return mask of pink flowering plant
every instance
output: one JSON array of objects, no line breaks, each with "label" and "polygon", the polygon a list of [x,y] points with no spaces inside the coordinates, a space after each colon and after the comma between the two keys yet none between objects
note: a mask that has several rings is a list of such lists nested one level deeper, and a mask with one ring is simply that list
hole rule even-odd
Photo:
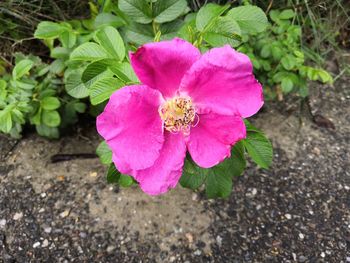
[{"label": "pink flowering plant", "polygon": [[252,63],[246,55],[238,52],[228,45],[211,49],[203,54],[192,44],[179,38],[168,41],[164,41],[145,44],[130,54],[131,65],[141,83],[123,87],[113,93],[103,111],[97,118],[96,126],[99,134],[104,138],[105,142],[99,146],[98,153],[105,164],[111,162],[108,174],[109,181],[118,182],[122,185],[130,185],[137,181],[142,191],[150,195],[157,195],[165,193],[176,186],[178,182],[185,187],[196,189],[204,184],[208,197],[228,197],[232,188],[232,177],[241,174],[245,167],[245,151],[261,166],[266,168],[271,161],[272,155],[271,144],[261,132],[243,120],[259,112],[264,102],[262,88],[253,75]]},{"label": "pink flowering plant", "polygon": [[45,21],[40,23],[34,35],[48,46],[53,61],[49,68],[61,76],[67,96],[88,104],[87,111],[97,119],[97,130],[103,139],[96,151],[102,163],[108,165],[107,182],[127,186],[138,184],[145,193],[152,195],[164,194],[179,183],[186,188],[205,190],[209,198],[230,196],[233,177],[242,174],[246,166],[246,154],[262,168],[267,168],[272,160],[271,144],[261,131],[252,126],[246,119],[259,111],[263,104],[262,86],[254,79],[252,63],[247,56],[237,51],[252,36],[262,33],[268,27],[268,20],[263,10],[256,6],[229,4],[223,6],[211,3],[204,5],[197,11],[190,9],[186,0],[120,0],[116,1],[105,1],[99,6],[92,6],[91,18],[80,21],[55,22]]}]

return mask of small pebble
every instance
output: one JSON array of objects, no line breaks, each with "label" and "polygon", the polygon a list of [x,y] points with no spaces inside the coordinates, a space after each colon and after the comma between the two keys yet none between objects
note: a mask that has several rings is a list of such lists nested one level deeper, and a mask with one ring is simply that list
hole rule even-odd
[{"label": "small pebble", "polygon": [[190,233],[186,233],[185,235],[187,239],[190,244],[193,243],[193,235]]},{"label": "small pebble", "polygon": [[320,256],[323,258],[326,256],[324,252],[321,252]]},{"label": "small pebble", "polygon": [[44,248],[48,246],[49,245],[49,241],[46,239],[45,239],[42,244],[41,246]]},{"label": "small pebble", "polygon": [[65,212],[60,213],[60,216],[63,218],[67,217],[69,215],[70,211],[68,210],[63,211]]},{"label": "small pebble", "polygon": [[257,190],[258,189],[254,188],[252,190],[252,196],[255,196],[257,194]]},{"label": "small pebble", "polygon": [[285,217],[289,220],[293,217],[289,214],[285,214]]},{"label": "small pebble", "polygon": [[23,216],[23,213],[21,212],[19,213],[15,213],[13,217],[13,220],[18,221],[16,220],[20,220]]},{"label": "small pebble", "polygon": [[299,233],[299,238],[303,240],[305,236],[303,235],[305,234]]},{"label": "small pebble", "polygon": [[1,219],[0,222],[0,228],[4,228],[6,224],[6,220],[5,219]]},{"label": "small pebble", "polygon": [[44,232],[47,233],[51,233],[52,229],[51,227],[46,227],[45,229],[44,227]]},{"label": "small pebble", "polygon": [[199,256],[200,256],[202,252],[200,250],[196,250],[194,253],[194,255]]},{"label": "small pebble", "polygon": [[90,175],[92,177],[96,177],[97,176],[97,172],[91,172]]},{"label": "small pebble", "polygon": [[222,237],[218,235],[216,238],[216,241],[219,247],[223,246],[222,245]]},{"label": "small pebble", "polygon": [[108,246],[107,248],[107,252],[110,253],[114,251],[115,249],[115,247],[113,246]]},{"label": "small pebble", "polygon": [[36,248],[40,246],[40,242],[37,242],[33,244],[33,248]]}]

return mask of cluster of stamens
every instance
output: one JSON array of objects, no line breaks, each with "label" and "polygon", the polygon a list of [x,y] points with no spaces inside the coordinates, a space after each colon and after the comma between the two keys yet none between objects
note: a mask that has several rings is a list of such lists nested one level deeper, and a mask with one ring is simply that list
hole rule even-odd
[{"label": "cluster of stamens", "polygon": [[190,98],[179,97],[175,97],[166,101],[164,104],[160,106],[159,111],[160,116],[163,122],[163,125],[165,129],[173,133],[183,132],[185,134],[189,134],[190,128],[196,125],[199,121],[198,116],[195,111],[194,107]]}]

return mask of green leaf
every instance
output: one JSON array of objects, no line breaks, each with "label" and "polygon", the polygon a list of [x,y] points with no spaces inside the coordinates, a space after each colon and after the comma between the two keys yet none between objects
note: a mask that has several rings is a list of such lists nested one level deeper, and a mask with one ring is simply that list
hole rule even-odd
[{"label": "green leaf", "polygon": [[36,115],[31,116],[30,119],[30,123],[32,124],[39,125],[41,124],[42,114],[42,110],[40,107],[36,110],[38,111],[34,114]]},{"label": "green leaf", "polygon": [[81,102],[75,102],[74,104],[74,108],[76,112],[83,113],[85,112],[87,107],[85,103]]},{"label": "green leaf", "polygon": [[146,24],[151,22],[152,20],[152,16],[150,6],[147,1],[143,0],[119,0],[118,2],[118,6],[120,10],[126,14],[133,21],[139,23]]},{"label": "green leaf", "polygon": [[62,32],[59,37],[60,40],[64,48],[73,48],[76,42],[77,38],[76,34],[70,30],[69,30]]},{"label": "green leaf", "polygon": [[114,28],[110,26],[103,27],[105,28],[99,30],[96,34],[96,40],[112,57],[117,59],[120,61],[124,60],[125,54],[125,48],[123,40],[120,35],[118,31]]},{"label": "green leaf", "polygon": [[294,56],[290,55],[288,55],[284,56],[281,60],[281,63],[283,67],[287,70],[290,70],[294,68],[296,64],[296,60]]},{"label": "green leaf", "polygon": [[290,93],[288,92],[292,91],[293,87],[293,81],[288,77],[284,77],[286,78],[283,78],[281,83],[282,91],[286,93]]},{"label": "green leaf", "polygon": [[272,163],[273,155],[272,145],[270,141],[266,138],[264,134],[260,132],[252,132],[248,131],[247,136],[245,140],[243,140],[244,144],[245,147],[249,155],[255,163],[262,167],[263,168],[267,169],[270,165]]},{"label": "green leaf", "polygon": [[125,38],[126,38],[128,42],[134,43],[138,45],[142,45],[149,42],[153,42],[154,36],[153,30],[151,25],[144,25],[133,23],[128,26],[126,31],[125,32]]},{"label": "green leaf", "polygon": [[158,30],[158,33],[161,33],[160,38],[160,40],[171,40],[177,36],[179,35],[179,31],[183,25],[183,21],[179,19],[176,20],[171,22],[161,24],[159,28],[160,32]]},{"label": "green leaf", "polygon": [[61,120],[60,116],[58,112],[54,110],[43,110],[42,113],[42,119],[43,123],[49,127],[56,127],[60,125]]},{"label": "green leaf", "polygon": [[1,110],[0,113],[0,131],[4,132],[5,133],[9,133],[12,128],[13,124],[12,122],[11,111],[7,110]]},{"label": "green leaf", "polygon": [[290,9],[285,9],[287,10],[284,10],[280,13],[278,17],[280,18],[278,19],[287,20],[293,18],[295,15],[294,11]]},{"label": "green leaf", "polygon": [[154,20],[157,23],[163,23],[171,21],[175,19],[184,13],[187,7],[187,1],[185,0],[158,0],[154,5],[154,10],[153,14]]},{"label": "green leaf", "polygon": [[42,99],[40,103],[41,103],[41,107],[46,110],[54,110],[59,108],[61,104],[60,103],[59,99],[55,97],[46,97]]},{"label": "green leaf", "polygon": [[57,59],[51,63],[49,67],[50,72],[54,73],[52,74],[56,74],[58,75],[62,74],[66,66],[65,65],[64,61],[61,59]]},{"label": "green leaf", "polygon": [[125,23],[123,19],[114,15],[110,13],[101,13],[96,16],[94,23],[94,27],[97,29],[107,26],[111,26],[115,28],[123,26]]},{"label": "green leaf", "polygon": [[58,139],[59,137],[59,132],[58,128],[54,127],[49,127],[45,125],[36,125],[36,129],[37,133],[41,136],[47,137],[53,139]]},{"label": "green leaf", "polygon": [[84,98],[89,96],[89,91],[86,87],[82,81],[82,77],[81,72],[77,71],[78,72],[73,72],[70,74],[68,76],[65,81],[65,88],[68,94],[73,97],[76,98]]},{"label": "green leaf", "polygon": [[126,83],[139,83],[139,81],[134,71],[129,62],[125,62],[121,63],[116,63],[109,67],[112,72],[120,79]]},{"label": "green leaf", "polygon": [[109,64],[117,64],[115,63],[117,62],[106,59],[107,60],[102,60],[93,62],[87,66],[83,73],[82,77],[82,81],[83,81],[86,88],[88,89],[97,81],[104,78],[113,77],[113,73],[108,67]]},{"label": "green leaf", "polygon": [[333,82],[333,78],[332,77],[327,71],[320,69],[318,71],[318,75],[319,79],[323,82],[321,83],[331,83]]},{"label": "green leaf", "polygon": [[206,194],[208,198],[218,198],[216,197],[226,198],[231,194],[232,188],[232,178],[227,174],[222,172],[218,169],[210,169],[207,176],[206,183]]},{"label": "green leaf", "polygon": [[111,164],[112,162],[112,152],[111,150],[105,141],[102,141],[98,146],[96,150],[96,154],[97,154],[102,164]]},{"label": "green leaf", "polygon": [[111,163],[108,169],[106,179],[107,179],[107,183],[111,184],[114,183],[118,183],[121,175],[119,171],[118,171],[113,163]]},{"label": "green leaf", "polygon": [[111,58],[113,58],[104,48],[97,44],[95,43],[89,42],[81,45],[76,48],[71,54],[70,59],[73,60],[94,61],[102,59]]},{"label": "green leaf", "polygon": [[205,182],[206,176],[206,170],[199,167],[192,160],[186,157],[185,164],[183,169],[183,173],[180,179],[180,183],[182,187],[189,188],[193,190],[197,189],[198,188]]},{"label": "green leaf", "polygon": [[81,78],[81,80],[85,83],[90,81],[97,76],[107,70],[108,64],[109,66],[110,60],[108,59],[104,59],[102,60],[94,61],[87,66],[83,72]]},{"label": "green leaf", "polygon": [[66,27],[56,23],[47,21],[44,21],[39,23],[35,32],[34,35],[35,38],[42,39],[55,38],[59,36],[62,32],[66,30]]},{"label": "green leaf", "polygon": [[25,75],[29,73],[29,72],[33,66],[34,65],[33,61],[28,59],[23,59],[25,60],[22,60],[18,63],[16,65],[13,70],[12,74],[14,79],[18,79]]},{"label": "green leaf", "polygon": [[70,50],[67,48],[61,47],[57,47],[53,49],[52,48],[50,55],[52,58],[56,58],[65,59],[69,58]]},{"label": "green leaf", "polygon": [[280,21],[279,17],[280,11],[278,10],[271,10],[269,13],[269,15],[272,21],[278,23]]},{"label": "green leaf", "polygon": [[25,122],[24,116],[22,112],[15,108],[13,109],[12,109],[11,113],[13,121],[16,123],[24,124]]},{"label": "green leaf", "polygon": [[225,198],[229,196],[232,190],[232,177],[241,175],[246,167],[246,163],[244,155],[244,149],[243,142],[239,140],[234,146],[231,151],[231,157],[226,159],[221,163],[207,170],[206,189],[206,193],[209,198],[213,198],[220,197]]},{"label": "green leaf", "polygon": [[228,16],[232,18],[238,23],[242,31],[252,34],[253,33],[259,33],[265,30],[268,25],[268,21],[266,16],[264,12],[258,7],[257,6],[253,6],[247,5],[249,6],[242,6],[233,8],[228,12],[227,16]]},{"label": "green leaf", "polygon": [[119,185],[123,187],[130,187],[134,182],[133,178],[130,176],[122,174],[120,174],[120,177],[118,181]]},{"label": "green leaf", "polygon": [[196,18],[196,26],[199,31],[205,31],[206,27],[209,27],[214,21],[216,19],[229,8],[229,5],[223,6],[218,5],[216,4],[211,3],[207,4],[198,11]]},{"label": "green leaf", "polygon": [[268,58],[271,54],[271,47],[268,45],[264,45],[261,50],[260,53],[261,57],[266,58]]},{"label": "green leaf", "polygon": [[[0,103],[2,99],[4,101],[6,99],[7,95],[7,91],[6,86],[7,88],[7,82],[5,80],[1,79],[0,80]],[[1,102],[0,104],[1,106]]]},{"label": "green leaf", "polygon": [[233,146],[231,152],[231,157],[228,159],[224,161],[229,163],[228,164],[230,168],[230,172],[232,176],[240,176],[244,171],[246,167],[246,162],[244,154],[245,153],[243,141],[239,141]]},{"label": "green leaf", "polygon": [[203,39],[212,46],[215,47],[219,47],[228,44],[234,47],[240,44],[240,36],[241,32],[239,26],[235,21],[228,17],[219,17],[206,31],[203,36]]},{"label": "green leaf", "polygon": [[90,91],[90,98],[92,105],[96,105],[108,99],[114,91],[123,86],[123,83],[119,80],[115,78],[111,77],[107,78],[99,79],[91,85],[89,89]]}]

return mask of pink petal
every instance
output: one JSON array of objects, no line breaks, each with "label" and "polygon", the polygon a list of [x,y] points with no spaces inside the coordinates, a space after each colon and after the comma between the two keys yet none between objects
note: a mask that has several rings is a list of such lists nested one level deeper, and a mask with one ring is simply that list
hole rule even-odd
[{"label": "pink petal", "polygon": [[236,51],[227,45],[227,46],[212,49],[203,55],[191,68],[185,75],[181,83],[180,92],[190,96],[195,104],[199,112],[213,111],[220,114],[236,114],[238,111],[242,117],[246,118],[256,113],[263,106],[263,100],[262,87],[254,77],[252,70],[253,70],[251,62],[247,56]]},{"label": "pink petal", "polygon": [[179,38],[176,38],[170,41],[165,41],[145,44],[134,53],[130,54],[132,66],[140,81],[148,86],[159,90],[164,97],[168,98],[173,96],[178,89],[182,78],[186,72],[192,65],[197,60],[200,58],[200,54],[199,50],[189,43]]},{"label": "pink petal", "polygon": [[209,168],[214,166],[223,161],[226,157],[230,157],[231,149],[232,145],[246,136],[246,128],[240,116],[236,115],[226,116],[213,113],[203,114],[199,115],[199,122],[197,126],[192,128],[187,143],[187,148],[192,158],[200,167]]},{"label": "pink petal", "polygon": [[173,134],[165,131],[165,141],[159,157],[155,162],[153,166],[149,168],[144,170],[134,171],[132,175],[139,183],[142,190],[146,193],[152,195],[158,195],[166,192],[170,189],[176,186],[182,174],[182,168],[184,164],[184,160],[186,155],[186,148],[184,139],[181,133],[177,134]]},{"label": "pink petal", "polygon": [[103,112],[97,118],[96,124],[98,132],[106,141],[112,150],[113,154],[117,157],[121,164],[117,167],[122,170],[127,169],[144,169],[152,166],[155,161],[158,157],[164,141],[164,138],[161,119],[159,118],[158,108],[162,100],[161,94],[157,90],[151,89],[146,86],[138,85],[125,87],[113,93]]}]

